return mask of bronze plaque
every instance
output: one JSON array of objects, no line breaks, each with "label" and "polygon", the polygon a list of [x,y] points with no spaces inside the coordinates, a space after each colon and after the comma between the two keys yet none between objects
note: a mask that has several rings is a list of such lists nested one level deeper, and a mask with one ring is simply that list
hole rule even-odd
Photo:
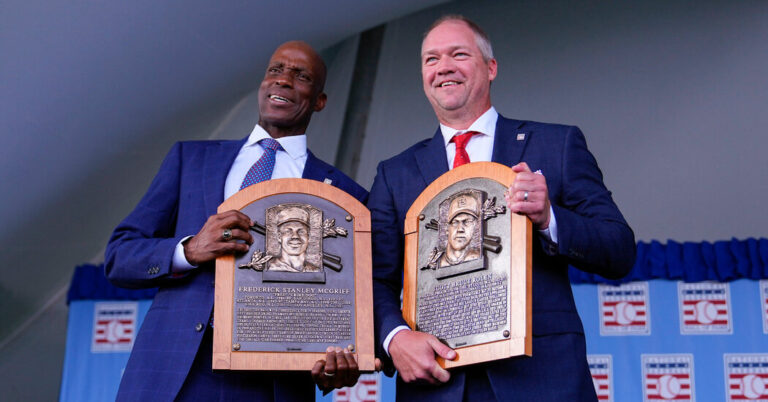
[{"label": "bronze plaque", "polygon": [[408,249],[414,248],[416,252],[406,253],[406,270],[404,312],[407,321],[417,330],[432,334],[457,351],[459,359],[453,362],[444,362],[448,367],[498,359],[521,354],[530,354],[530,223],[526,218],[508,212],[503,194],[515,176],[509,167],[493,163],[474,163],[453,170],[440,177],[424,191],[411,208],[406,219],[406,240]]},{"label": "bronze plaque", "polygon": [[[349,348],[356,353],[360,367],[373,364],[370,252],[370,218],[364,206],[347,194],[327,184],[301,179],[281,179],[252,186],[235,195],[221,206],[243,193],[244,204],[238,208],[256,223],[251,229],[254,241],[247,254],[217,260],[214,357],[214,368],[268,370],[310,370],[317,359],[323,358],[328,345]],[[230,367],[225,367],[223,355],[226,346]],[[230,276],[224,280],[221,291],[219,277]],[[322,191],[311,194],[313,189]]]}]

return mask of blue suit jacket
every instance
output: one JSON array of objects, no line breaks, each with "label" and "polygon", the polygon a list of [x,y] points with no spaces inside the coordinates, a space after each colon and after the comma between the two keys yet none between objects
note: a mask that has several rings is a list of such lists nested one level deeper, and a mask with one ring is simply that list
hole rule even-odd
[{"label": "blue suit jacket", "polygon": [[[175,144],[167,156],[146,194],[134,210],[115,230],[106,249],[105,268],[108,279],[117,286],[137,288],[160,287],[138,334],[120,386],[118,400],[153,401],[173,401],[189,372],[213,309],[214,293],[214,276],[213,263],[199,267],[184,277],[174,277],[171,272],[172,258],[177,243],[184,237],[196,234],[210,216],[216,214],[218,205],[223,202],[224,183],[233,161],[246,139],[236,141],[204,141],[182,142]],[[365,203],[368,194],[364,189],[337,169],[321,161],[309,152],[302,178],[318,180],[330,179],[334,185]],[[280,394],[291,395],[290,390],[281,390],[276,384],[273,395],[280,401]],[[263,386],[271,389],[273,385],[270,379]]]},{"label": "blue suit jacket", "polygon": [[[635,255],[634,236],[603,183],[601,173],[594,158],[587,148],[584,136],[577,127],[506,119],[499,115],[496,129],[492,160],[510,167],[524,160],[532,170],[540,169],[546,178],[550,198],[557,221],[557,248],[535,233],[533,252],[533,357],[507,359],[453,370],[451,382],[440,387],[425,387],[398,382],[398,398],[427,400],[461,400],[466,370],[486,370],[494,393],[499,400],[575,401],[583,399],[594,400],[595,396],[586,361],[582,324],[576,310],[567,273],[568,264],[611,278],[623,277],[633,266]],[[418,143],[396,156],[379,164],[368,204],[372,217],[376,346],[382,348],[383,339],[398,325],[405,325],[400,309],[402,275],[404,219],[411,204],[430,183],[448,170],[444,141],[438,128],[434,137]],[[525,133],[524,139],[518,140],[518,133]],[[379,357],[387,356],[380,348]]]}]

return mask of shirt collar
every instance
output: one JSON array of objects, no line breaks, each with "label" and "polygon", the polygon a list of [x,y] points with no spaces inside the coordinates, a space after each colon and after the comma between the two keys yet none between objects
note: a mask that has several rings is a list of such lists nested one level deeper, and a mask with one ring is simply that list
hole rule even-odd
[{"label": "shirt collar", "polygon": [[[293,159],[301,158],[307,154],[306,137],[305,133],[300,135],[296,135],[288,136],[276,139],[286,153]],[[249,136],[244,145],[244,149],[246,147],[256,146],[259,141],[265,138],[272,138],[267,131],[257,124]]]},{"label": "shirt collar", "polygon": [[494,138],[496,125],[498,118],[498,114],[494,107],[492,106],[476,120],[465,130],[459,130],[440,124],[440,128],[444,141],[446,148],[455,134],[460,134],[469,131],[475,131]]}]

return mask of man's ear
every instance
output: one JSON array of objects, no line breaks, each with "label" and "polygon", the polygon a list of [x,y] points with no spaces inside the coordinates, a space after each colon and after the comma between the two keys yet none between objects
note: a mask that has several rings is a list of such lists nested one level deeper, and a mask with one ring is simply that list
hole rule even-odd
[{"label": "man's ear", "polygon": [[315,100],[314,111],[317,112],[323,110],[326,104],[327,100],[327,95],[323,92],[321,92],[317,97],[316,102]]},{"label": "man's ear", "polygon": [[497,74],[497,62],[495,58],[491,58],[488,63],[489,73],[489,81],[493,81],[495,78]]}]

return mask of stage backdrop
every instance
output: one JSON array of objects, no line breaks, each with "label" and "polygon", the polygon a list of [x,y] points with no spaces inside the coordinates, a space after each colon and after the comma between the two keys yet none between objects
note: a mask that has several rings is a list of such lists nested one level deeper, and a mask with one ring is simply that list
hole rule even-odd
[{"label": "stage backdrop", "polygon": [[[624,281],[610,281],[572,269],[570,273],[576,302],[584,324],[590,366],[599,401],[768,401],[768,239],[737,240],[713,243],[639,243],[637,261],[631,274]],[[154,290],[131,291],[113,287],[104,279],[102,266],[81,266],[75,271],[68,299],[70,308],[66,351],[60,399],[64,401],[96,401],[113,400],[136,333],[154,294]],[[337,391],[324,397],[318,392],[317,401],[394,401],[394,379],[375,374],[362,376],[356,387]]]}]

